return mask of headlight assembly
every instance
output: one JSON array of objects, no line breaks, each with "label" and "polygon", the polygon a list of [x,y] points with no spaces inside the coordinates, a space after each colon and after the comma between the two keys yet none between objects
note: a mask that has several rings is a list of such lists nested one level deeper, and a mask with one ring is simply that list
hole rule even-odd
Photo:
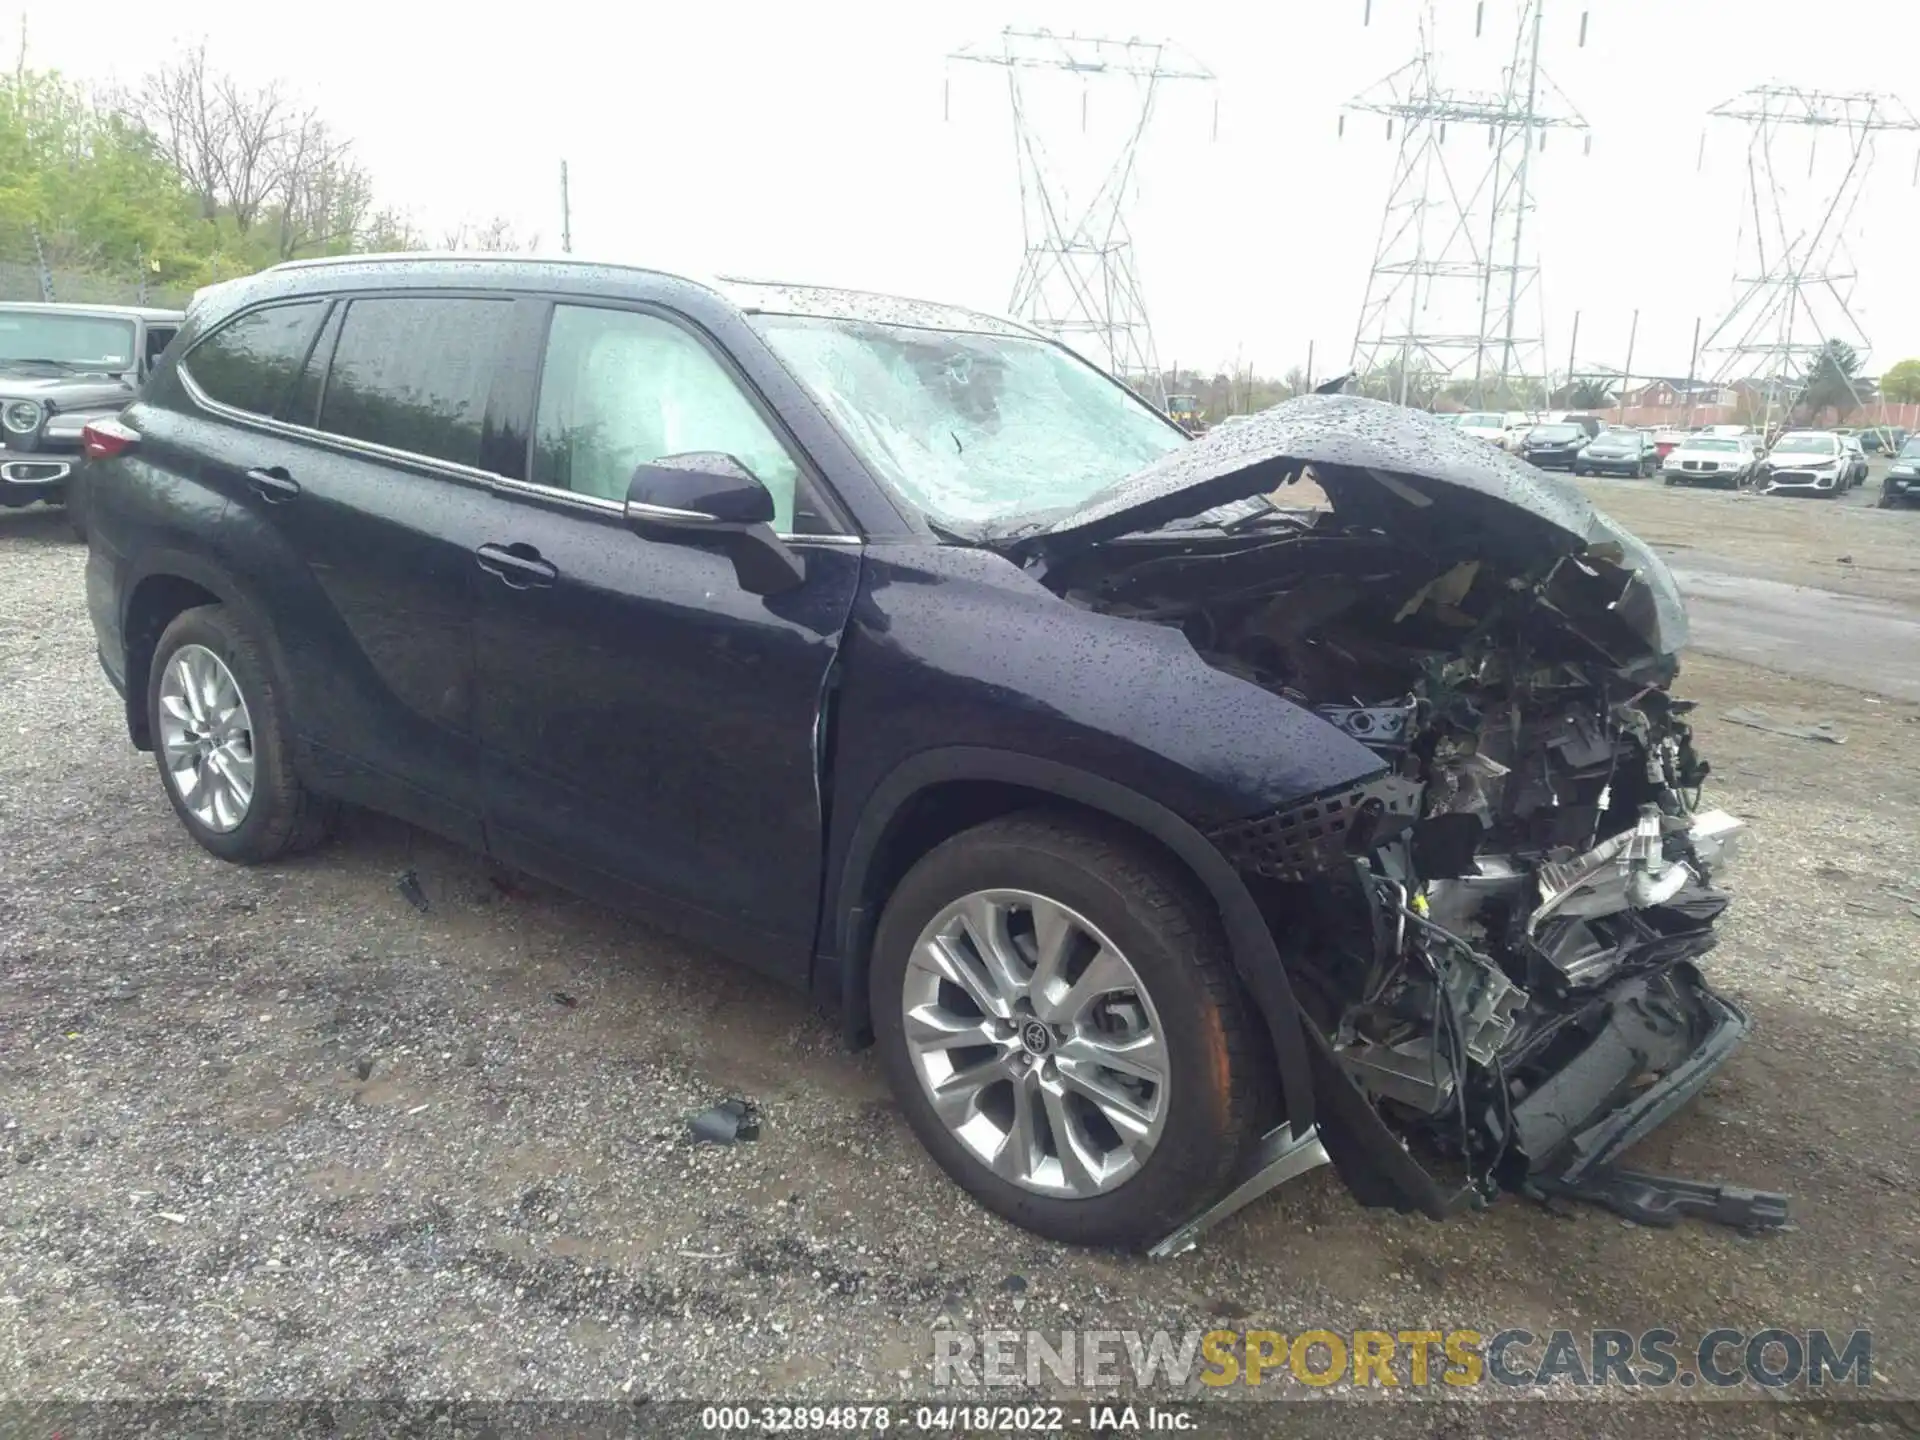
[{"label": "headlight assembly", "polygon": [[30,434],[38,430],[42,422],[43,410],[38,402],[30,400],[14,400],[5,404],[0,410],[0,423],[7,432],[15,434]]}]

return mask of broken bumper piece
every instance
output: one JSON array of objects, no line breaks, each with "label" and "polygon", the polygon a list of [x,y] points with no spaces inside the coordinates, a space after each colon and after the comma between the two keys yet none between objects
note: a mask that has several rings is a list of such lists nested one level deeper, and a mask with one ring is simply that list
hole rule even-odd
[{"label": "broken bumper piece", "polygon": [[[1530,1159],[1529,1170],[1570,1180],[1602,1167],[1661,1124],[1693,1097],[1747,1035],[1752,1023],[1742,1011],[1706,987],[1690,966],[1683,966],[1666,986],[1631,981],[1615,990],[1606,1023],[1587,1047],[1513,1109],[1514,1143]],[[1689,1020],[1676,1003],[1687,1001],[1703,1010],[1708,1027],[1700,1039],[1689,1042],[1684,1028]],[[1652,1070],[1662,1078],[1622,1102],[1607,1103]]]},{"label": "broken bumper piece", "polygon": [[1154,1258],[1170,1258],[1193,1248],[1206,1232],[1283,1183],[1330,1162],[1317,1130],[1311,1129],[1303,1136],[1297,1136],[1284,1124],[1267,1134],[1243,1168],[1238,1183],[1215,1203],[1152,1247],[1149,1253]]},{"label": "broken bumper piece", "polygon": [[[1790,1225],[1787,1196],[1738,1186],[1658,1176],[1616,1168],[1617,1157],[1672,1116],[1705,1085],[1752,1028],[1746,1013],[1708,988],[1691,966],[1681,965],[1656,984],[1629,980],[1608,994],[1609,1016],[1587,1045],[1527,1097],[1512,1113],[1515,1152],[1538,1155],[1515,1188],[1534,1196],[1584,1200],[1642,1224],[1668,1227],[1687,1215],[1744,1229],[1778,1229]],[[1320,1111],[1333,1130],[1296,1137],[1285,1126],[1269,1134],[1227,1195],[1152,1248],[1156,1259],[1179,1255],[1236,1212],[1286,1182],[1331,1160],[1361,1202],[1443,1218],[1483,1205],[1489,1195],[1468,1186],[1448,1196],[1408,1148],[1382,1125],[1378,1114],[1321,1043],[1314,1075]],[[1655,1067],[1663,1071],[1657,1082],[1637,1088],[1638,1082]]]},{"label": "broken bumper piece", "polygon": [[1561,1165],[1529,1177],[1529,1187],[1535,1194],[1588,1201],[1641,1224],[1671,1227],[1683,1214],[1744,1229],[1777,1229],[1789,1226],[1789,1204],[1786,1195],[1737,1186],[1652,1175],[1616,1168],[1612,1162],[1634,1143],[1668,1119],[1700,1089],[1750,1031],[1751,1022],[1740,1009],[1700,984],[1696,993],[1714,1016],[1713,1027],[1687,1059],[1667,1072],[1661,1080],[1572,1137],[1561,1149]]}]

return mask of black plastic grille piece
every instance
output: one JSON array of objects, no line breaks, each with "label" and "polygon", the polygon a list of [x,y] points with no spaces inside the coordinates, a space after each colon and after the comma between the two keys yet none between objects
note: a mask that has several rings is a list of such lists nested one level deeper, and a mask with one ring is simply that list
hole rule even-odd
[{"label": "black plastic grille piece", "polygon": [[1281,880],[1304,880],[1324,873],[1417,819],[1422,785],[1395,775],[1384,775],[1370,782],[1315,797],[1274,812],[1221,827],[1209,837],[1236,868]]}]

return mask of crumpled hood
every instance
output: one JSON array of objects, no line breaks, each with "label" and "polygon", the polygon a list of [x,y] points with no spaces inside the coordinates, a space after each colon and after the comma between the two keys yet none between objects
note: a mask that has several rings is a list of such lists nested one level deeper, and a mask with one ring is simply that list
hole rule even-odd
[{"label": "crumpled hood", "polygon": [[1123,534],[1150,530],[1236,500],[1273,492],[1309,467],[1338,514],[1390,533],[1417,534],[1542,569],[1555,557],[1592,551],[1635,577],[1617,607],[1644,615],[1647,639],[1663,653],[1673,654],[1687,642],[1685,608],[1669,569],[1645,544],[1598,511],[1574,484],[1545,473],[1422,411],[1356,396],[1310,394],[1219,426],[1112,485],[1069,512],[1017,517],[983,536],[984,542],[1018,558],[1044,554],[1055,558]]}]

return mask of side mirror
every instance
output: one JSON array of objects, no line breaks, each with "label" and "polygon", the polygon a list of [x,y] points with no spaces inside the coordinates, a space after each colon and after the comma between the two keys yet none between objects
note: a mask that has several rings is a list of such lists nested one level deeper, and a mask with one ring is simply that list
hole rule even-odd
[{"label": "side mirror", "polygon": [[692,452],[638,465],[630,481],[624,516],[632,530],[646,538],[717,548],[732,560],[739,585],[750,593],[769,596],[797,587],[806,577],[801,560],[773,533],[774,501],[766,486],[734,456],[718,452]]},{"label": "side mirror", "polygon": [[626,502],[628,519],[657,526],[726,530],[771,523],[775,512],[771,494],[752,472],[731,455],[718,452],[694,452],[666,457],[637,467],[631,479]]}]

